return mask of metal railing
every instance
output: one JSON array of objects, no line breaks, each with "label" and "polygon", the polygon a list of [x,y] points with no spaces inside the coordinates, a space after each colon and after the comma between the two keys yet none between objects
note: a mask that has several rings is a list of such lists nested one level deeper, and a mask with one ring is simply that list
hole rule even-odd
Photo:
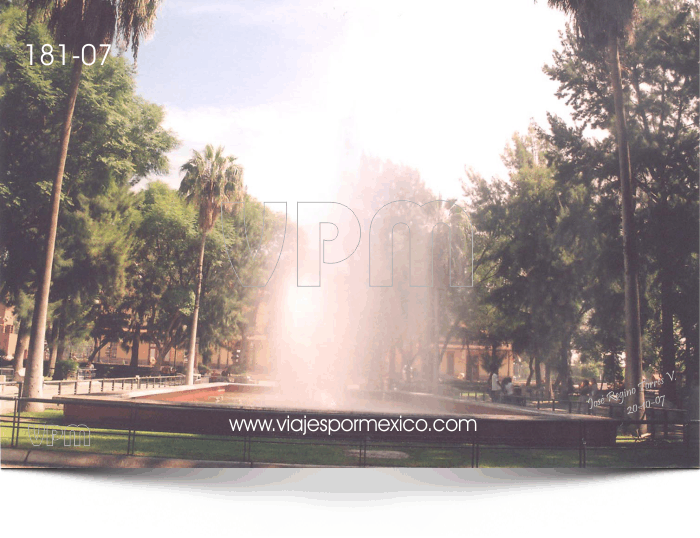
[{"label": "metal railing", "polygon": [[[347,458],[343,466],[362,467],[371,466],[371,451],[393,449],[404,450],[455,451],[465,466],[478,467],[485,457],[497,462],[499,455],[509,451],[522,458],[526,454],[536,457],[538,453],[551,454],[555,452],[565,454],[574,467],[577,453],[578,467],[586,468],[591,454],[601,451],[631,454],[641,446],[667,452],[674,461],[667,461],[668,465],[697,466],[698,432],[698,420],[680,423],[683,433],[683,442],[635,443],[624,446],[588,446],[585,420],[580,421],[578,434],[573,443],[565,446],[550,446],[545,443],[533,445],[524,439],[510,438],[481,438],[477,430],[455,441],[440,439],[422,439],[416,440],[396,439],[383,441],[365,433],[357,432],[338,440],[316,438],[302,439],[269,432],[265,435],[245,433],[232,433],[228,435],[202,433],[192,426],[171,430],[161,428],[158,423],[149,423],[139,418],[138,414],[144,407],[141,403],[124,401],[85,400],[80,402],[81,407],[123,408],[129,412],[121,423],[103,423],[98,419],[79,426],[89,428],[94,436],[103,433],[110,438],[123,438],[127,447],[120,453],[130,456],[137,455],[137,442],[165,436],[191,440],[194,433],[197,441],[226,442],[232,448],[227,451],[228,461],[247,465],[260,464],[284,464],[288,462],[271,460],[266,456],[254,457],[253,445],[259,447],[281,445],[290,449],[291,454],[300,454],[298,446],[306,447],[305,456],[310,447],[338,447],[351,450],[355,459]],[[22,429],[29,435],[29,429],[43,424],[40,417],[22,412],[23,404],[33,402],[59,407],[67,402],[43,398],[0,397],[0,401],[13,401],[13,413],[0,416],[0,424],[10,431],[10,448],[19,448]],[[172,410],[184,409],[192,411],[191,407],[180,404],[149,403],[147,407],[149,412],[156,408]],[[64,419],[53,416],[49,419],[53,424],[70,426]],[[651,424],[656,421],[628,421],[632,424]],[[318,465],[318,460],[305,464]],[[236,443],[240,452],[233,452]],[[184,457],[180,454],[168,457]]]},{"label": "metal railing", "polygon": [[[153,376],[141,377],[137,376],[124,378],[108,378],[77,380],[68,380],[44,381],[44,387],[57,387],[56,395],[73,394],[87,394],[109,392],[114,392],[120,390],[135,390],[184,385],[186,377],[182,374],[170,376]],[[0,383],[0,393],[4,392],[7,387],[17,387],[20,395],[23,382],[13,381],[11,382]]]},{"label": "metal railing", "polygon": [[499,392],[497,399],[493,400],[488,392],[476,390],[458,390],[450,386],[445,386],[435,396],[449,397],[462,400],[506,404],[551,412],[605,417],[620,420],[623,431],[643,424],[649,426],[647,434],[653,439],[662,434],[664,439],[669,440],[674,434],[678,436],[683,434],[681,425],[687,423],[687,410],[654,405],[644,409],[641,420],[633,420],[626,412],[626,408],[623,404],[607,403],[596,405],[591,405],[590,401],[578,399],[559,399],[555,396],[548,398],[540,391],[534,391],[530,394],[521,394],[506,396]]}]

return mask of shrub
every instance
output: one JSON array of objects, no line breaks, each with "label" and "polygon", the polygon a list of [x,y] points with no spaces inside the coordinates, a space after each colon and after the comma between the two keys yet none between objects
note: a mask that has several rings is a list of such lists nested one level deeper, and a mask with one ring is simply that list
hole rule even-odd
[{"label": "shrub", "polygon": [[67,379],[72,376],[77,372],[78,368],[78,362],[74,360],[62,360],[57,362],[56,365],[53,378],[55,380],[63,380]]},{"label": "shrub", "polygon": [[241,359],[235,360],[235,362],[224,369],[221,374],[223,376],[227,376],[238,375],[246,373],[247,369],[245,362]]},{"label": "shrub", "polygon": [[210,369],[208,365],[201,363],[197,366],[200,374],[205,375],[208,373],[209,373]]}]

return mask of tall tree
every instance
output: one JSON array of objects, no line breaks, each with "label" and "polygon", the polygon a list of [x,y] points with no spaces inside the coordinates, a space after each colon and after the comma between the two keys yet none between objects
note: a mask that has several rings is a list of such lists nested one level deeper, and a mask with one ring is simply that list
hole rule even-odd
[{"label": "tall tree", "polygon": [[232,156],[225,156],[223,147],[215,148],[211,145],[207,145],[202,153],[194,151],[191,159],[181,167],[185,174],[181,182],[180,193],[189,202],[195,203],[198,207],[198,225],[201,236],[200,241],[195,294],[195,300],[190,331],[190,339],[188,349],[188,363],[186,377],[186,384],[193,384],[197,331],[201,294],[204,257],[206,238],[213,227],[224,202],[237,202],[243,194],[242,167],[235,162],[236,158]]},{"label": "tall tree", "polygon": [[[239,210],[237,206],[223,208],[220,221],[212,230],[207,238],[202,276],[201,306],[198,327],[199,350],[204,362],[209,362],[213,352],[218,346],[234,351],[236,343],[245,339],[247,330],[255,321],[256,314],[264,295],[268,292],[267,288],[247,287],[264,276],[264,270],[274,268],[280,248],[276,248],[284,238],[283,232],[284,217],[267,209],[250,195],[245,194],[245,212]],[[253,358],[244,345],[247,360]],[[249,248],[249,244],[260,246],[254,250]]]},{"label": "tall tree", "polygon": [[73,61],[70,86],[66,96],[65,116],[59,140],[56,170],[51,193],[51,210],[46,237],[44,265],[38,281],[29,347],[28,366],[23,392],[24,397],[38,397],[42,396],[43,374],[44,341],[48,308],[52,269],[63,178],[71,132],[72,122],[83,66],[83,59],[88,62],[93,60],[92,52],[115,41],[125,49],[130,45],[136,59],[140,41],[152,32],[160,0],[25,0],[30,16],[39,16],[47,21],[49,28],[57,42],[65,45],[66,54],[70,57],[77,56]]},{"label": "tall tree", "polygon": [[639,386],[643,375],[639,294],[637,234],[634,218],[635,203],[623,88],[621,73],[619,41],[629,35],[635,14],[636,0],[548,0],[549,5],[570,15],[573,23],[581,39],[605,49],[608,69],[613,95],[615,115],[615,129],[618,153],[623,237],[625,308],[625,388],[635,389],[628,404],[637,404],[638,411],[634,415],[634,419],[641,419],[644,399],[643,387]]},{"label": "tall tree", "polygon": [[[630,150],[637,193],[636,219],[640,236],[639,264],[641,320],[644,331],[645,366],[657,367],[666,381],[662,387],[668,401],[677,402],[674,371],[696,374],[698,361],[697,330],[697,302],[686,300],[697,289],[698,151],[699,132],[698,125],[698,3],[681,0],[639,0],[634,39],[621,48],[620,52],[625,69],[622,75],[625,91]],[[569,129],[559,120],[551,118],[553,144],[559,148],[558,167],[564,176],[572,178],[578,175],[597,186],[596,221],[601,225],[596,235],[609,240],[601,242],[602,263],[596,272],[601,278],[594,299],[595,315],[591,318],[599,337],[604,336],[606,355],[614,354],[617,326],[623,314],[616,304],[617,287],[623,273],[622,262],[614,252],[618,247],[619,224],[615,164],[608,154],[615,142],[613,134],[605,139],[586,139],[581,128]],[[592,44],[583,42],[569,30],[562,40],[562,50],[555,52],[554,65],[544,68],[548,75],[559,84],[559,96],[566,97],[578,125],[606,128],[614,114],[606,63]]]},{"label": "tall tree", "polygon": [[544,160],[548,145],[533,123],[526,136],[514,135],[502,158],[509,171],[509,181],[497,180],[487,182],[474,174],[470,174],[471,187],[464,186],[476,230],[478,255],[475,262],[477,309],[470,315],[476,320],[463,320],[468,325],[476,321],[479,325],[479,339],[492,348],[504,341],[511,341],[515,352],[528,354],[531,363],[543,363],[557,372],[559,384],[566,387],[573,341],[584,311],[581,292],[589,267],[584,251],[585,240],[590,234],[586,209],[587,192],[585,188],[556,181],[557,168]]},{"label": "tall tree", "polygon": [[554,176],[556,188],[564,192],[581,192],[582,198],[575,206],[579,209],[571,214],[578,217],[571,222],[579,232],[579,252],[584,265],[586,278],[582,279],[580,291],[585,312],[582,325],[575,339],[575,349],[579,351],[582,362],[603,360],[605,364],[605,380],[617,384],[623,380],[620,365],[625,347],[624,324],[624,289],[623,280],[624,268],[621,232],[621,221],[617,183],[617,164],[610,154],[610,149],[615,143],[609,139],[600,144],[597,140],[588,140],[583,135],[584,127],[570,127],[556,117],[550,117],[550,133],[545,135],[548,147],[546,154],[548,160],[555,171]]}]

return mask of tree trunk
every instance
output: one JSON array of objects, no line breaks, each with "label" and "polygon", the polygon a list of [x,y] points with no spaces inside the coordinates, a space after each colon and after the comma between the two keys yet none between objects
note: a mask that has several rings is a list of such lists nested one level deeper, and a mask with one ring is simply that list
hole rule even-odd
[{"label": "tree trunk", "polygon": [[570,395],[570,380],[571,376],[570,361],[570,337],[567,336],[563,341],[560,351],[560,363],[558,375],[558,381],[561,385],[562,392],[564,392],[569,400]]},{"label": "tree trunk", "polygon": [[[644,391],[641,384],[643,369],[641,343],[641,331],[638,280],[638,259],[636,229],[634,219],[635,204],[625,112],[617,36],[611,31],[608,41],[608,64],[614,99],[616,131],[620,172],[624,269],[625,313],[625,338],[626,346],[625,369],[625,388],[633,392],[624,402],[625,406],[637,405],[638,411],[629,417],[634,420],[641,420],[643,413]],[[639,431],[646,430],[643,426]]]},{"label": "tree trunk", "polygon": [[17,342],[15,347],[13,361],[14,377],[16,381],[19,377],[19,372],[24,366],[24,355],[29,342],[30,328],[28,320],[20,319],[20,324],[18,330]]},{"label": "tree trunk", "polygon": [[[73,114],[78,93],[83,63],[79,58],[73,61],[70,86],[67,96],[66,114],[59,143],[57,169],[53,184],[51,196],[51,211],[46,240],[45,259],[35,298],[35,304],[32,322],[27,371],[22,396],[30,398],[41,398],[43,391],[43,367],[45,334],[56,236],[63,176],[71,133]],[[25,403],[22,407],[24,411],[43,411],[43,405],[39,403]]]},{"label": "tree trunk", "polygon": [[467,357],[465,369],[465,380],[473,381],[472,377],[473,369],[471,353],[470,348],[470,342],[468,339],[466,343]]},{"label": "tree trunk", "polygon": [[64,360],[65,348],[65,327],[66,321],[65,308],[65,303],[62,303],[60,308],[56,315],[56,320],[52,324],[51,336],[52,340],[48,372],[48,377],[53,378],[56,362]]},{"label": "tree trunk", "polygon": [[249,371],[253,367],[252,358],[252,354],[250,350],[250,342],[248,338],[248,332],[244,327],[241,333],[241,345],[242,355],[239,360],[241,361],[241,368],[243,368],[242,373]]},{"label": "tree trunk", "polygon": [[198,319],[200,303],[201,288],[203,271],[203,265],[206,237],[206,233],[202,231],[198,264],[197,279],[195,297],[195,301],[189,346],[188,347],[188,360],[186,378],[186,384],[191,386],[194,382],[194,367],[196,359],[196,343]]},{"label": "tree trunk", "polygon": [[455,321],[452,325],[446,336],[445,340],[443,344],[439,353],[440,361],[441,361],[449,344],[452,339],[455,332],[458,327],[459,321]]},{"label": "tree trunk", "polygon": [[530,356],[529,361],[529,374],[526,382],[526,386],[530,386],[532,377],[534,372],[534,368],[533,366],[534,360],[534,356]]},{"label": "tree trunk", "polygon": [[667,400],[677,404],[677,394],[675,370],[676,370],[676,359],[673,323],[672,300],[672,283],[666,271],[662,270],[660,275],[661,281],[661,322],[662,376],[664,384],[661,387],[661,393],[665,395]]},{"label": "tree trunk", "polygon": [[553,383],[553,387],[556,389],[560,388],[562,385],[562,377],[563,373],[558,370],[557,369],[557,374],[555,379]]},{"label": "tree trunk", "polygon": [[162,347],[156,347],[156,361],[155,368],[160,369],[164,364],[165,356],[173,349],[173,365],[175,362],[177,352],[177,348],[171,344],[167,344]]},{"label": "tree trunk", "polygon": [[662,364],[661,373],[664,384],[660,387],[660,391],[668,401],[678,404],[677,399],[677,389],[675,372],[676,368],[676,356],[673,317],[673,276],[672,269],[674,261],[669,252],[668,246],[671,239],[667,230],[668,226],[669,210],[666,197],[659,202],[660,210],[659,229],[661,240],[661,248],[660,257],[661,267],[659,272],[661,292],[661,338]]},{"label": "tree trunk", "polygon": [[432,380],[435,385],[440,382],[440,365],[442,362],[442,355],[440,351],[440,289],[433,282],[433,340],[435,348],[435,357],[433,361],[433,368],[431,374]]},{"label": "tree trunk", "polygon": [[550,364],[545,364],[545,382],[547,398],[552,400],[553,396],[553,393],[551,381],[551,369],[549,365]]},{"label": "tree trunk", "polygon": [[[56,362],[58,353],[59,333],[59,322],[57,318],[51,323],[50,339],[48,344],[49,350],[49,370],[55,367]],[[49,373],[50,377],[53,374]]]},{"label": "tree trunk", "polygon": [[132,344],[130,366],[135,368],[139,366],[139,353],[141,330],[141,325],[137,322],[134,328],[134,332],[132,340]]},{"label": "tree trunk", "polygon": [[92,351],[90,355],[87,360],[88,363],[93,363],[101,350],[103,348],[107,345],[108,341],[105,341],[101,343],[97,340]]},{"label": "tree trunk", "polygon": [[[65,359],[65,352],[66,344],[63,332],[59,325],[59,338],[57,348],[56,358],[56,362],[61,361]],[[49,364],[49,375],[52,376],[55,368],[55,361],[54,364]]]},{"label": "tree trunk", "polygon": [[[498,364],[497,359],[497,349],[498,345],[496,342],[492,342],[491,349],[492,372],[498,374],[500,369],[500,364]],[[492,370],[495,368],[495,371]]]}]

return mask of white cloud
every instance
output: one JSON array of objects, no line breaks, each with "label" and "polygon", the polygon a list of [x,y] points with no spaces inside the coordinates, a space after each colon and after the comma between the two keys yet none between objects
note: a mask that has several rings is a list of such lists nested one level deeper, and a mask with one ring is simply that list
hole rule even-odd
[{"label": "white cloud", "polygon": [[307,0],[257,1],[244,2],[234,1],[194,1],[180,0],[166,4],[175,13],[189,17],[204,16],[227,17],[236,25],[270,27],[274,28],[276,32],[302,41],[315,42],[319,25],[330,23],[342,23],[353,5],[352,1],[318,0],[311,2]]},{"label": "white cloud", "polygon": [[[276,201],[333,198],[332,186],[337,173],[336,143],[337,121],[316,108],[296,103],[276,103],[274,104],[241,109],[209,107],[182,109],[171,107],[167,109],[166,126],[178,133],[183,140],[183,145],[171,158],[172,164],[178,166],[188,158],[192,149],[201,149],[208,143],[225,146],[227,153],[238,157],[245,170],[245,181],[250,193],[264,201]],[[168,179],[174,186],[179,180],[172,172]]]},{"label": "white cloud", "polygon": [[342,7],[341,3],[282,2],[270,4],[210,3],[175,3],[175,8],[198,13],[225,14],[238,19],[241,24],[279,24],[302,34],[307,23],[330,13],[345,20],[341,49],[329,71],[312,72],[306,86],[314,88],[313,95],[288,95],[285,100],[243,109],[228,104],[218,107],[168,107],[167,124],[183,139],[184,145],[171,159],[179,167],[193,148],[201,149],[206,143],[222,144],[244,164],[249,192],[263,200],[335,200],[344,149],[344,136],[350,136],[357,150],[418,168],[429,186],[444,196],[458,195],[465,165],[473,167],[487,176],[504,172],[499,156],[514,130],[525,130],[531,117],[544,124],[546,111],[566,112],[553,96],[555,87],[540,70],[558,44],[557,30],[563,27],[564,17],[541,3],[534,5],[516,0],[509,2],[475,3],[360,3]]}]

